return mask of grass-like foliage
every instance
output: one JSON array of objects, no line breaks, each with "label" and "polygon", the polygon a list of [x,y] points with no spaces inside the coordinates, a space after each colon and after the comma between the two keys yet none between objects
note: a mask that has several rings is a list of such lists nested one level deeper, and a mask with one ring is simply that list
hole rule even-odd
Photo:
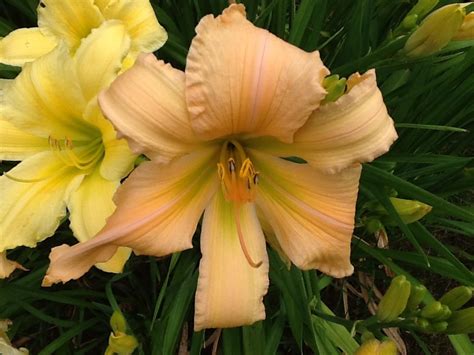
[{"label": "grass-like foliage", "polygon": [[[394,275],[404,275],[412,286],[422,284],[429,290],[422,301],[427,304],[458,285],[474,287],[474,211],[472,207],[474,179],[473,150],[474,132],[474,40],[453,42],[434,55],[412,58],[399,54],[410,34],[391,35],[416,2],[412,0],[245,0],[249,20],[306,51],[320,50],[323,61],[333,73],[345,77],[354,72],[376,67],[378,83],[390,113],[396,124],[399,137],[390,152],[370,164],[364,164],[356,215],[356,226],[352,246],[352,259],[356,273],[347,279],[337,280],[315,271],[301,271],[293,266],[289,269],[274,251],[270,251],[270,288],[265,300],[267,318],[253,326],[223,330],[219,337],[218,354],[353,354],[359,346],[363,332],[368,329],[380,340],[386,326],[399,327],[398,335],[410,354],[474,354],[474,345],[466,334],[449,335],[424,333],[411,322],[379,322],[374,315],[374,307],[379,301],[379,290],[386,291]],[[0,318],[14,321],[8,333],[15,345],[27,347],[34,354],[100,354],[106,347],[111,330],[109,320],[114,309],[121,309],[127,320],[130,331],[139,341],[138,354],[210,353],[218,334],[211,330],[194,333],[192,329],[194,295],[196,287],[200,254],[198,247],[166,258],[132,257],[123,274],[113,275],[94,269],[79,280],[43,289],[40,285],[49,261],[48,254],[53,246],[76,243],[65,221],[54,236],[33,249],[19,248],[9,253],[9,257],[18,261],[31,271],[17,271],[8,280],[0,280]],[[152,0],[158,19],[168,32],[169,40],[156,55],[178,68],[184,69],[187,52],[198,20],[208,13],[219,14],[229,3],[224,0]],[[0,4],[0,37],[16,28],[36,26],[36,0],[2,0]],[[410,224],[398,213],[390,197],[420,201],[432,207],[432,211],[421,220]],[[19,69],[0,65],[0,78],[14,78]],[[371,228],[369,221],[382,220],[376,211],[383,211],[383,228]],[[1,165],[2,172],[10,169],[14,164],[4,161]],[[439,7],[454,1],[440,1]]]}]

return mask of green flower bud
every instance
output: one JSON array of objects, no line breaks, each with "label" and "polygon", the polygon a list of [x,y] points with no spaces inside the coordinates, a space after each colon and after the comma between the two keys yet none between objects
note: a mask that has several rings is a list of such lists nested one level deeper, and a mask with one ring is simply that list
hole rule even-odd
[{"label": "green flower bud", "polygon": [[448,326],[448,322],[444,321],[439,322],[431,323],[429,327],[428,328],[428,332],[433,333],[440,333],[446,331],[446,330]]},{"label": "green flower bud", "polygon": [[400,216],[402,220],[405,224],[409,224],[419,220],[431,211],[432,207],[419,201],[415,200],[409,200],[392,197],[391,196],[390,200],[397,212]]},{"label": "green flower bud", "polygon": [[405,18],[415,15],[420,19],[424,18],[434,7],[438,4],[439,0],[419,0],[415,5],[409,12]]},{"label": "green flower bud", "polygon": [[397,319],[400,314],[405,310],[410,294],[411,286],[410,282],[406,280],[405,276],[400,275],[392,279],[391,283],[388,289],[380,301],[378,309],[376,315],[380,322],[389,322]]},{"label": "green flower bud", "polygon": [[120,311],[114,311],[110,319],[110,325],[114,333],[120,332],[125,333],[127,329],[127,324],[126,320],[123,315]]},{"label": "green flower bud", "polygon": [[468,287],[464,286],[461,286],[454,288],[443,295],[438,301],[449,307],[451,311],[455,311],[461,308],[465,304],[472,298],[472,289]]},{"label": "green flower bud", "polygon": [[405,45],[404,50],[405,54],[411,57],[426,56],[435,53],[447,45],[459,31],[463,23],[465,12],[463,4],[451,4],[442,7],[427,16],[418,29],[410,36]]},{"label": "green flower bud", "polygon": [[383,224],[381,223],[379,219],[375,218],[368,218],[364,223],[366,228],[368,232],[372,234],[384,228]]},{"label": "green flower bud", "polygon": [[444,314],[443,306],[439,301],[435,301],[427,305],[422,309],[420,314],[422,318],[434,319]]},{"label": "green flower bud", "polygon": [[410,311],[414,311],[418,306],[421,302],[426,294],[427,290],[425,286],[421,285],[417,285],[413,286],[412,284],[410,295],[407,303],[407,307]]},{"label": "green flower bud", "polygon": [[442,306],[442,310],[438,316],[434,318],[433,317],[433,321],[437,322],[446,320],[447,319],[452,315],[452,311],[451,310],[448,306],[443,304]]},{"label": "green flower bud", "polygon": [[422,318],[417,318],[415,321],[415,323],[419,328],[422,331],[427,332],[430,326],[430,322],[426,319]]},{"label": "green flower bud", "polygon": [[453,312],[452,316],[448,320],[448,326],[446,332],[449,334],[459,334],[474,333],[474,307],[470,307],[465,309],[464,309]]}]

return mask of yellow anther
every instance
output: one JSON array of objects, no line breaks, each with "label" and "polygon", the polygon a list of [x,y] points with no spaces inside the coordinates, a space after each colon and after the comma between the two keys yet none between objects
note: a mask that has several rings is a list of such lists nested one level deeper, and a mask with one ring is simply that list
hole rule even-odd
[{"label": "yellow anther", "polygon": [[247,157],[244,148],[236,141],[233,140],[225,142],[221,150],[220,159],[219,163],[217,165],[218,172],[225,198],[229,201],[233,201],[241,203],[250,202],[254,200],[255,196],[255,186],[258,182],[258,173],[255,169],[251,160]]}]

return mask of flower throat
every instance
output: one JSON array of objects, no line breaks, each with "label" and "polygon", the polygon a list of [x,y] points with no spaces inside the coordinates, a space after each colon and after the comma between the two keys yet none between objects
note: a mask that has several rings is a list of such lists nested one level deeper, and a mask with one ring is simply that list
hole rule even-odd
[{"label": "flower throat", "polygon": [[259,268],[263,261],[255,262],[251,257],[245,242],[240,221],[240,217],[241,205],[248,202],[254,202],[259,174],[255,169],[253,164],[246,154],[242,146],[236,140],[231,140],[224,143],[221,150],[219,162],[217,165],[218,173],[221,183],[223,193],[226,200],[233,203],[234,218],[241,248],[247,261],[252,268]]}]

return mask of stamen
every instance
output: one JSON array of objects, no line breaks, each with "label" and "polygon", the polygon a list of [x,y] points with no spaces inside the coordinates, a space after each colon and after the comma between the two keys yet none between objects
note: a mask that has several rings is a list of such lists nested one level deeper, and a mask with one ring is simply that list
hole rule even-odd
[{"label": "stamen", "polygon": [[240,221],[240,206],[242,206],[238,203],[234,203],[234,216],[240,245],[246,259],[250,266],[254,268],[258,268],[262,265],[262,261],[255,263],[250,255],[245,243],[244,237],[242,231]]},{"label": "stamen", "polygon": [[217,163],[218,172],[218,176],[222,182],[225,177],[225,175],[224,166],[221,164],[223,163]]},{"label": "stamen", "polygon": [[250,202],[255,199],[256,190],[255,188],[258,182],[256,176],[258,173],[253,165],[252,161],[248,158],[244,149],[241,144],[234,140],[224,142],[221,150],[219,163],[217,164],[218,170],[218,174],[226,200],[239,203]]},{"label": "stamen", "polygon": [[80,149],[80,153],[74,149],[74,145],[72,139],[66,137],[62,140],[58,140],[49,135],[48,142],[56,157],[62,161],[67,166],[73,166],[81,170],[87,170],[93,167],[103,154],[104,153],[104,149],[101,143],[101,138],[99,137],[78,148]]}]

